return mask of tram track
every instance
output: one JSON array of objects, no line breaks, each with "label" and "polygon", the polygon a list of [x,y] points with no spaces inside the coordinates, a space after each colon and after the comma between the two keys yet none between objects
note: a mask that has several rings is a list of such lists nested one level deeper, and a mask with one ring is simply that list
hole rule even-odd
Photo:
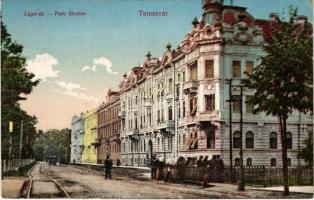
[{"label": "tram track", "polygon": [[29,185],[27,193],[27,198],[71,198],[70,196],[61,184],[55,179],[49,175],[46,171],[47,167],[47,163],[43,162],[39,162],[30,169],[28,173],[29,179]]}]

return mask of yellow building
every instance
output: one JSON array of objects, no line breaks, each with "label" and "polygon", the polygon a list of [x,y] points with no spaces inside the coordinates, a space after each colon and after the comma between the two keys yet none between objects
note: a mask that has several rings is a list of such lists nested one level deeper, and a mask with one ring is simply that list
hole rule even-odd
[{"label": "yellow building", "polygon": [[85,163],[97,163],[97,146],[96,148],[97,142],[96,143],[97,137],[97,128],[98,124],[97,109],[93,109],[95,110],[85,112],[83,116],[84,120],[84,133],[83,142],[84,148],[82,156],[82,162]]}]

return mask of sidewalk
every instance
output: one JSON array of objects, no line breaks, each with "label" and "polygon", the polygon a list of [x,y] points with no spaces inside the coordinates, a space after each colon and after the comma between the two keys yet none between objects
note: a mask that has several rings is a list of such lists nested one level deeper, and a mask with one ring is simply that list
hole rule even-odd
[{"label": "sidewalk", "polygon": [[2,180],[2,197],[5,198],[20,198],[21,196],[20,191],[24,183],[25,179],[25,177],[4,177]]},{"label": "sidewalk", "polygon": [[[314,192],[314,186],[289,186],[289,191],[293,193],[300,193],[313,194]],[[276,186],[278,187],[273,187],[257,188],[250,188],[255,190],[272,191],[283,191],[283,186]]]}]

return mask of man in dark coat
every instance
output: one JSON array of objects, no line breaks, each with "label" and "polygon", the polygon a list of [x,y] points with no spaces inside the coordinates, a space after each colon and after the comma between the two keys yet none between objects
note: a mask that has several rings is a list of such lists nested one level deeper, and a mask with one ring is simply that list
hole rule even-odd
[{"label": "man in dark coat", "polygon": [[151,159],[150,165],[151,167],[151,179],[155,179],[156,177],[157,165],[157,161],[156,154],[154,154]]},{"label": "man in dark coat", "polygon": [[109,179],[107,178],[111,179],[111,171],[113,163],[112,158],[111,160],[109,155],[107,155],[107,159],[106,157],[104,164],[105,168],[106,179]]}]

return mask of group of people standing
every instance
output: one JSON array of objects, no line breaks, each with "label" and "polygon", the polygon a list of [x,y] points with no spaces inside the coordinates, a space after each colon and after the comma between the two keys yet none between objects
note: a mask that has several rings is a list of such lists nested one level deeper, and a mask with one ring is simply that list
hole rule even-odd
[{"label": "group of people standing", "polygon": [[206,171],[204,175],[203,186],[203,187],[207,187],[208,186],[208,182],[212,180],[212,181],[216,181],[221,182],[223,178],[224,164],[223,160],[220,157],[220,155],[213,155],[211,160],[207,160],[203,161],[203,166],[207,167],[206,168]]},{"label": "group of people standing", "polygon": [[201,156],[197,159],[196,157],[193,158],[189,157],[186,159],[183,157],[179,157],[175,166],[170,165],[171,164],[166,164],[158,159],[155,154],[154,154],[151,159],[150,165],[151,167],[151,178],[154,179],[160,180],[163,176],[163,168],[166,167],[166,174],[164,177],[164,181],[168,181],[170,179],[171,175],[171,169],[172,167],[176,167],[178,170],[178,174],[180,178],[184,178],[184,173],[188,173],[189,172],[189,168],[201,168],[205,169],[204,172],[204,181],[203,186],[205,187],[207,186],[209,181],[217,181],[221,182],[223,178],[224,164],[223,160],[220,157],[220,155],[213,155],[211,159],[209,161],[208,156]]},{"label": "group of people standing", "polygon": [[198,160],[196,157],[188,157],[186,160],[182,157],[179,158],[177,163],[179,163],[187,167],[207,167],[208,165],[211,166],[212,169],[219,169],[224,168],[224,164],[222,158],[221,160],[220,155],[213,155],[211,160],[208,159],[208,156],[202,157],[204,156],[200,156]]}]

